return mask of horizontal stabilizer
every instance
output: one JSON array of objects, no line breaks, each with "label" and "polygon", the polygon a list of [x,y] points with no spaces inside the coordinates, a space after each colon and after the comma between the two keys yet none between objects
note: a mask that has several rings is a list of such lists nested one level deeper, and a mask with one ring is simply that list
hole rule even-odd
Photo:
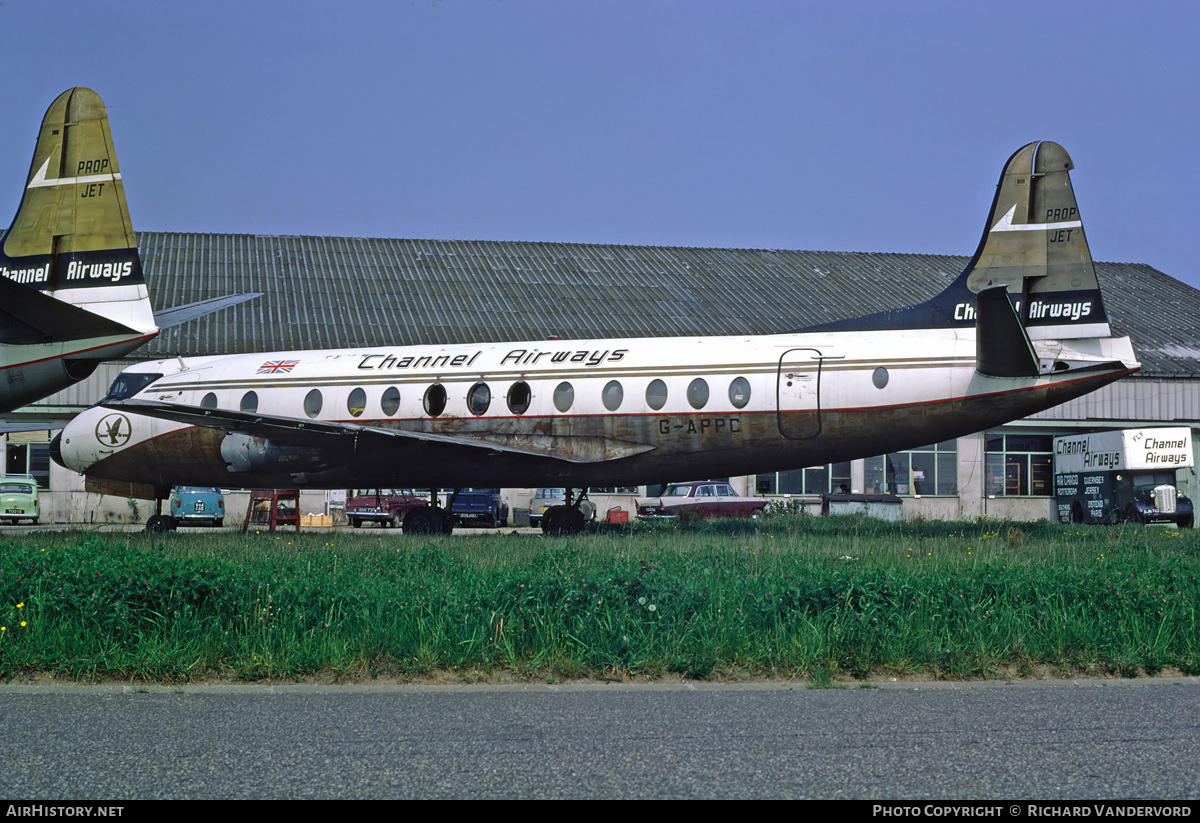
[{"label": "horizontal stabilizer", "polygon": [[262,296],[262,293],[245,293],[212,298],[164,310],[160,310],[155,313],[155,319],[159,329],[167,329],[243,302]]},{"label": "horizontal stabilizer", "polygon": [[114,336],[127,337],[138,333],[129,327],[103,316],[52,297],[6,278],[0,277],[0,344],[26,345]]},{"label": "horizontal stabilizer", "polygon": [[1006,285],[999,285],[982,289],[977,296],[977,327],[976,342],[977,350],[976,369],[980,374],[996,377],[1034,377],[1040,374],[1038,358],[1012,303],[1009,299]]}]

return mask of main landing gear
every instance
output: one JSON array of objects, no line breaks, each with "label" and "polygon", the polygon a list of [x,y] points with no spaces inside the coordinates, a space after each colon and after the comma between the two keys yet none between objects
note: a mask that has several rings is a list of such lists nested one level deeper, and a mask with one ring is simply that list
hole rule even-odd
[{"label": "main landing gear", "polygon": [[406,516],[403,523],[403,534],[435,534],[448,535],[452,534],[454,522],[451,511],[460,489],[455,489],[444,509],[438,505],[437,489],[430,489],[430,504],[413,509]]},{"label": "main landing gear", "polygon": [[155,501],[155,507],[156,513],[147,520],[145,528],[149,533],[164,533],[178,529],[179,521],[171,515],[163,515],[161,512],[165,498],[156,496]]},{"label": "main landing gear", "polygon": [[573,535],[583,531],[585,524],[585,516],[579,507],[586,494],[586,489],[580,489],[577,497],[572,501],[572,489],[568,488],[566,492],[566,504],[548,508],[542,516],[541,525],[544,534],[551,536]]}]

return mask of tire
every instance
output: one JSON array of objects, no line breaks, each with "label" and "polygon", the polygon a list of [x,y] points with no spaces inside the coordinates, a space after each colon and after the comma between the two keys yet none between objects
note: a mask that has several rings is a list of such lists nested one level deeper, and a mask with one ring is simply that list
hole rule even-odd
[{"label": "tire", "polygon": [[1072,506],[1070,516],[1070,523],[1075,524],[1083,524],[1085,521],[1082,507],[1079,502],[1075,502]]},{"label": "tire", "polygon": [[223,518],[219,518],[214,520],[214,526],[217,528],[222,528],[224,522]]},{"label": "tire", "polygon": [[147,520],[146,525],[146,531],[157,534],[165,533],[171,530],[170,518],[159,515],[154,515]]},{"label": "tire", "polygon": [[582,512],[575,508],[564,506],[556,506],[547,510],[543,516],[543,532],[550,536],[565,536],[579,533],[583,530],[585,523],[585,518]]},{"label": "tire", "polygon": [[1124,515],[1124,522],[1139,525],[1145,525],[1145,517],[1136,509],[1131,505],[1126,508]]},{"label": "tire", "polygon": [[[1194,525],[1194,515],[1190,514],[1180,519],[1177,524],[1179,528],[1191,529]],[[36,520],[33,522],[36,524]]]},{"label": "tire", "polygon": [[405,534],[438,534],[442,531],[440,520],[433,511],[427,508],[419,508],[409,513],[408,517],[404,520],[403,530]]},{"label": "tire", "polygon": [[362,520],[358,518],[350,518],[350,524],[353,528],[358,529],[362,528],[363,524]]},{"label": "tire", "polygon": [[754,509],[750,514],[750,518],[756,520],[761,518],[763,513],[763,509]]}]

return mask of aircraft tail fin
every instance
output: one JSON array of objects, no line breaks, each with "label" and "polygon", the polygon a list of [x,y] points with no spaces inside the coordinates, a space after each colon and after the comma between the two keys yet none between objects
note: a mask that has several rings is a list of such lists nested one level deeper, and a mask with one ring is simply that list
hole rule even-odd
[{"label": "aircraft tail fin", "polygon": [[0,335],[12,343],[36,343],[114,335],[145,337],[157,334],[104,104],[94,91],[75,87],[61,94],[50,106],[42,122],[26,186],[17,214],[0,240],[0,300],[3,304]]},{"label": "aircraft tail fin", "polygon": [[1074,165],[1066,151],[1056,143],[1043,141],[1026,144],[1011,156],[1004,167],[979,247],[959,277],[940,294],[921,304],[821,326],[806,330],[867,330],[966,327],[975,325],[979,294],[990,287],[1004,285],[1021,323],[1032,340],[1112,336],[1069,175]]}]

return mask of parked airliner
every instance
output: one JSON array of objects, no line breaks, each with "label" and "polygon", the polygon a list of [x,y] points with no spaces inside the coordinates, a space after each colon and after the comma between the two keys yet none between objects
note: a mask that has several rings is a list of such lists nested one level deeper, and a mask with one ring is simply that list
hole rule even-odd
[{"label": "parked airliner", "polygon": [[[155,315],[148,296],[104,103],[94,91],[75,87],[56,97],[43,118],[19,210],[0,241],[0,413],[11,411],[91,376],[101,361],[121,357],[172,326],[257,295],[237,295],[183,306]],[[46,428],[46,424],[5,425],[0,430]]]},{"label": "parked airliner", "polygon": [[[967,267],[946,290],[923,304],[771,336],[564,340],[263,353],[153,361],[125,369],[103,401],[71,422],[51,447],[55,460],[117,493],[161,499],[170,485],[307,488],[632,485],[674,479],[772,472],[922,446],[1021,418],[1107,385],[1139,368],[1128,337],[1112,337],[1070,180],[1071,159],[1060,145],[1042,141],[1021,147],[1005,164],[980,245]],[[434,503],[409,515],[408,531],[449,530],[446,513]],[[583,518],[571,501],[546,513],[550,530],[577,528]]]}]

